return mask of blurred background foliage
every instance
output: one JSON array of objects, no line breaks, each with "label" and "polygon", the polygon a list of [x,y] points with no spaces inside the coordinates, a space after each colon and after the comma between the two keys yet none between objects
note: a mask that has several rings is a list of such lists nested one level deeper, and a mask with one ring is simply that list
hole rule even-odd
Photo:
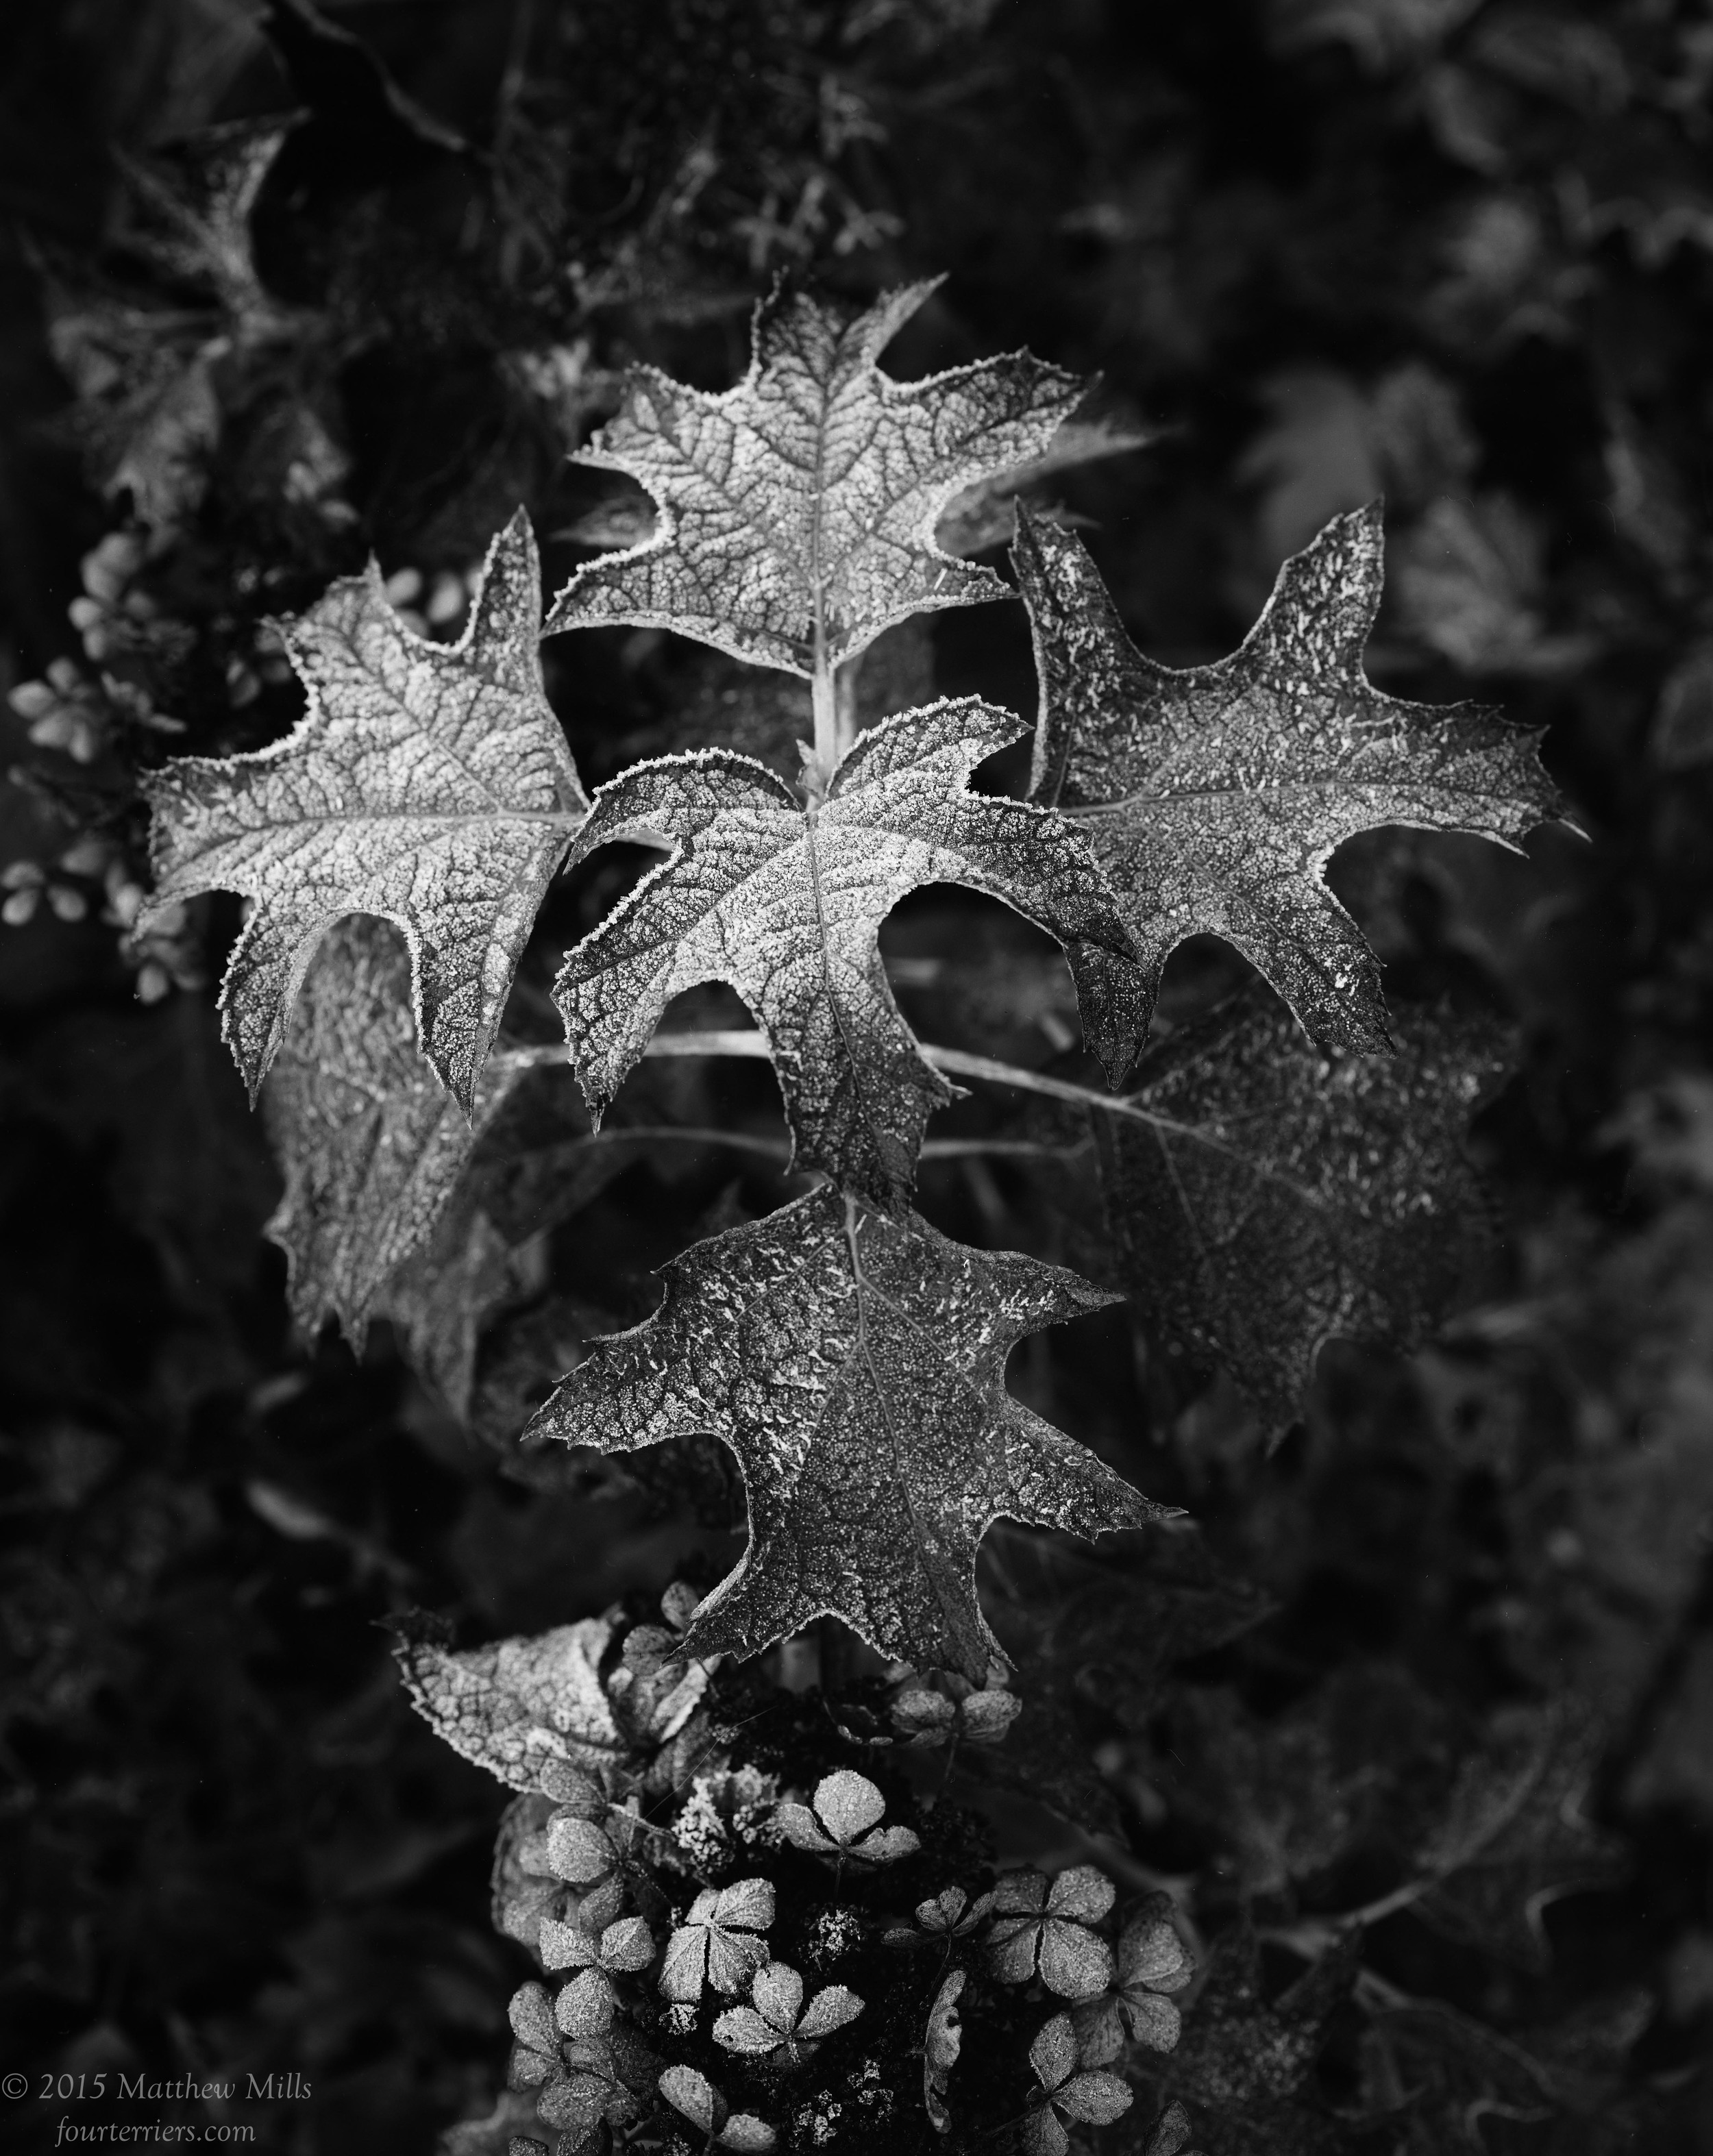
[{"label": "blurred background foliage", "polygon": [[[3,1388],[7,2066],[197,2074],[216,2066],[312,2078],[313,2103],[278,2103],[262,2128],[285,2151],[414,2150],[487,2102],[521,1967],[491,1933],[486,1867],[502,1792],[440,1747],[409,1712],[377,1619],[424,1603],[475,1638],[557,1622],[724,1560],[733,1491],[718,1459],[575,1485],[538,1465],[502,1473],[504,1445],[578,1340],[651,1306],[649,1268],[778,1195],[731,1156],[686,1147],[627,1167],[512,1278],[460,1415],[378,1328],[363,1357],[293,1341],[279,1255],[259,1234],[278,1182],[217,1034],[205,980],[236,917],[218,903],[138,941],[139,765],[260,745],[289,721],[293,690],[263,624],[376,552],[400,603],[455,629],[488,535],[521,499],[558,580],[639,506],[563,454],[612,406],[616,369],[642,358],[723,387],[747,359],[748,312],[780,269],[857,299],[905,278],[946,274],[891,357],[908,375],[1023,345],[1100,374],[1093,410],[1150,445],[1062,476],[1055,495],[1082,523],[1139,640],[1175,664],[1199,663],[1238,640],[1275,570],[1330,515],[1385,492],[1389,593],[1370,668],[1381,685],[1431,701],[1467,694],[1551,729],[1546,754],[1594,842],[1550,829],[1525,855],[1405,834],[1364,840],[1333,878],[1410,998],[1452,988],[1495,998],[1518,1022],[1520,1076],[1479,1121],[1477,1148],[1511,1222],[1500,1278],[1413,1358],[1341,1344],[1325,1356],[1301,1422],[1268,1454],[1253,1414],[1226,1380],[1181,1371],[1122,1312],[1016,1358],[1012,1384],[1152,1494],[1188,1505],[1241,1591],[1273,1613],[1237,1642],[1216,1624],[1129,1694],[1086,1680],[1137,1641],[1063,1625],[1041,1653],[1059,1722],[1116,1827],[1208,1909],[1253,1906],[1279,1940],[1273,1990],[1314,1946],[1316,1916],[1376,1897],[1471,1728],[1545,1698],[1586,1733],[1591,1810],[1623,1882],[1554,1902],[1550,1953],[1385,1917],[1368,1945],[1372,1999],[1426,1996],[1564,2064],[1531,2123],[1424,2011],[1385,2066],[1429,2092],[1410,2149],[1713,2150],[1713,2109],[1695,2072],[1713,2014],[1713,28],[1690,0],[59,0],[0,23],[0,1388]],[[550,684],[584,771],[773,723],[720,662],[651,632],[599,631],[548,646]],[[948,1010],[933,959],[984,955],[960,978],[959,1023],[988,1052],[1043,1064],[1066,1045],[1062,987],[995,911],[939,897],[901,911],[888,946],[934,1032]],[[1075,1259],[1087,1224],[1022,1166],[974,1156],[935,1163],[924,1208],[944,1228]],[[1019,611],[943,617],[934,675],[1033,709],[1027,632]],[[652,1072],[674,1121],[777,1127],[767,1082],[743,1066]],[[632,868],[596,865],[550,903],[514,1019],[540,1030],[552,954],[597,916]],[[1350,2107],[1380,2072],[1357,2030],[1321,2027],[1320,2100]],[[1168,1024],[1242,968],[1216,949],[1174,961]],[[1006,1814],[1002,1845],[1037,1862],[1063,1856],[1063,1830],[1038,1805]]]}]

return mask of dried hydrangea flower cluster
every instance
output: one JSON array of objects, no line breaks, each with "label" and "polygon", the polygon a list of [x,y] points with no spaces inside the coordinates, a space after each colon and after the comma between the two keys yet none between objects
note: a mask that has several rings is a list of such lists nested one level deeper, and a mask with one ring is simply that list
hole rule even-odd
[{"label": "dried hydrangea flower cluster", "polygon": [[1162,1894],[1121,1913],[1113,1881],[1094,1866],[995,1870],[980,1820],[945,1797],[920,1732],[1002,1734],[1016,1712],[1002,1685],[950,1686],[907,1672],[872,1712],[836,1719],[818,1692],[791,1693],[747,1673],[683,1661],[676,1649],[697,1598],[675,1587],[656,1623],[615,1609],[582,1625],[461,1656],[413,1640],[400,1648],[411,1688],[430,1721],[522,1790],[502,1825],[494,1877],[496,1926],[531,1950],[541,1970],[512,1999],[511,2089],[535,2105],[532,2123],[505,2116],[508,2156],[601,2156],[617,2143],[686,2156],[692,2150],[882,2153],[1010,2147],[1060,2156],[1073,2127],[1117,2118],[1134,2100],[1121,2069],[1130,2047],[1170,2051],[1193,1963]]}]

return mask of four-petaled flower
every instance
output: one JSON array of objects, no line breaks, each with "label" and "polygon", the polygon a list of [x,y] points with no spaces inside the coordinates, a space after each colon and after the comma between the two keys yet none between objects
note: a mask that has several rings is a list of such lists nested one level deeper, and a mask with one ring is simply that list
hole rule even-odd
[{"label": "four-petaled flower", "polygon": [[1069,2015],[1060,2014],[1045,2024],[1030,2047],[1029,2061],[1041,2088],[1031,2093],[1021,2142],[1027,2156],[1065,2156],[1070,2143],[1066,2122],[1105,2125],[1123,2114],[1133,2102],[1133,2091],[1117,2076],[1098,2069],[1080,2071],[1078,2048]]},{"label": "four-petaled flower", "polygon": [[916,1852],[920,1839],[908,1827],[879,1827],[887,1804],[879,1789],[865,1777],[849,1769],[838,1769],[822,1779],[814,1794],[813,1810],[795,1802],[781,1802],[775,1815],[781,1831],[796,1847],[844,1860],[887,1864]]},{"label": "four-petaled flower", "polygon": [[695,2068],[681,2065],[669,2067],[661,2073],[657,2088],[666,2101],[705,2133],[708,2149],[716,2146],[741,2152],[767,2152],[774,2148],[776,2136],[767,2123],[749,2113],[733,2113],[724,2096]]},{"label": "four-petaled flower", "polygon": [[932,1748],[951,1742],[993,1745],[1002,1739],[1022,1707],[1019,1697],[993,1681],[980,1688],[956,1672],[941,1672],[930,1685],[913,1686],[900,1692],[890,1703],[890,1715],[900,1741],[913,1748]]},{"label": "four-petaled flower", "polygon": [[1002,1876],[995,1892],[993,1922],[988,1943],[991,1970],[1002,1982],[1024,1984],[1037,1973],[1048,1989],[1071,1999],[1092,1999],[1106,1989],[1113,1972],[1112,1948],[1093,1929],[1110,1911],[1116,1895],[1112,1882],[1095,1866],[1084,1865],[1070,1867],[1050,1881],[1040,1872],[1027,1871]]},{"label": "four-petaled flower", "polygon": [[947,1943],[968,1935],[985,1922],[992,1909],[995,1897],[991,1892],[983,1893],[972,1902],[963,1888],[954,1886],[916,1905],[914,1914],[916,1929],[902,1925],[887,1930],[882,1937],[885,1945],[898,1947],[915,1946],[937,1940]]},{"label": "four-petaled flower", "polygon": [[657,1987],[669,2000],[693,2005],[700,2000],[705,1983],[731,1996],[741,1993],[769,1958],[763,1934],[774,1920],[774,1888],[768,1880],[754,1878],[739,1881],[721,1890],[708,1889],[698,1893],[685,1920],[671,1935]]},{"label": "four-petaled flower", "polygon": [[560,1991],[555,2004],[555,2017],[560,2029],[568,2035],[580,2037],[604,2031],[611,2025],[618,2002],[610,1979],[615,1974],[634,1974],[647,1966],[655,1953],[655,1941],[644,1919],[634,1916],[612,1922],[596,1933],[580,1925],[545,1919],[541,1928],[540,1951],[544,1965],[550,1969],[576,1969],[582,1972]]},{"label": "four-petaled flower", "polygon": [[520,1988],[510,2004],[509,2016],[516,2041],[508,2080],[514,2089],[538,2091],[538,2115],[576,2142],[604,2118],[619,2123],[637,2115],[636,2098],[620,2076],[611,2045],[599,2035],[567,2041],[543,1985],[532,1982]]},{"label": "four-petaled flower", "polygon": [[750,2056],[777,2056],[783,2063],[794,2066],[807,2056],[820,2039],[851,2020],[864,2010],[864,2001],[841,1984],[826,1987],[804,2007],[804,1982],[800,1974],[786,1964],[771,1961],[757,1972],[751,1987],[751,2005],[727,2009],[714,2022],[713,2040],[726,2049]]},{"label": "four-petaled flower", "polygon": [[1088,2064],[1103,2065],[1116,2056],[1123,2044],[1125,2026],[1134,2041],[1159,2053],[1174,2050],[1181,2032],[1180,2012],[1167,1994],[1183,1989],[1193,1975],[1193,1960],[1171,1922],[1171,1901],[1165,1894],[1150,1895],[1125,1922],[1118,1943],[1116,1974],[1112,1992],[1078,2007],[1074,2018],[1081,2057]]}]

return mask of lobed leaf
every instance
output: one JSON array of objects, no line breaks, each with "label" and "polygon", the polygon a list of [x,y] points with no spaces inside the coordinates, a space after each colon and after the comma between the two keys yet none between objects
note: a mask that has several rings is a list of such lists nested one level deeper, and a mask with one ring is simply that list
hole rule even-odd
[{"label": "lobed leaf", "polygon": [[714,750],[637,765],[601,789],[570,860],[617,839],[671,839],[673,850],[568,956],[553,989],[581,1086],[598,1116],[640,1059],[672,997],[703,981],[725,981],[743,998],[766,1035],[794,1137],[794,1166],[820,1168],[880,1205],[898,1206],[908,1197],[928,1115],[956,1091],[924,1061],[893,1000],[877,945],[881,921],[908,892],[932,882],[957,883],[999,898],[1061,942],[1078,985],[1088,1041],[1116,1079],[1129,1065],[1137,1039],[1136,985],[1128,938],[1079,832],[1044,810],[966,791],[976,765],[1023,730],[1012,715],[965,698],[898,715],[862,734],[835,773],[825,800],[802,807],[783,780],[750,760]]},{"label": "lobed leaf", "polygon": [[1322,1343],[1340,1335],[1417,1345],[1490,1260],[1496,1245],[1493,1209],[1464,1147],[1469,1121],[1505,1075],[1508,1029],[1490,1017],[1437,1008],[1400,1014],[1398,1054],[1329,1058],[1306,1043],[1281,1004],[1259,988],[1227,1001],[1148,1059],[1134,1102],[1159,1121],[1093,1113],[1117,1265],[1155,1336],[1170,1353],[1226,1369],[1277,1430],[1294,1419]]},{"label": "lobed leaf", "polygon": [[1211,665],[1175,671],[1156,665],[1134,648],[1086,549],[1075,536],[1020,508],[1014,561],[1031,622],[1042,693],[1031,794],[1076,819],[1087,832],[1141,953],[1149,1011],[1168,954],[1189,936],[1211,931],[1235,945],[1275,988],[1310,1037],[1337,1049],[1381,1051],[1391,1040],[1376,962],[1359,928],[1324,884],[1324,868],[1341,841],[1381,824],[1458,830],[1507,842],[1564,810],[1534,751],[1536,737],[1484,706],[1421,706],[1381,694],[1366,680],[1361,659],[1383,583],[1381,518],[1378,503],[1332,520],[1309,547],[1284,563],[1261,618],[1235,654]]},{"label": "lobed leaf", "polygon": [[876,358],[934,288],[927,282],[898,289],[853,320],[782,285],[755,311],[752,364],[741,382],[718,395],[691,388],[648,367],[631,372],[621,409],[575,461],[624,473],[642,484],[659,506],[655,531],[642,545],[581,568],[553,604],[546,632],[604,622],[664,627],[701,639],[739,659],[809,675],[857,654],[888,625],[923,611],[1007,597],[998,577],[945,552],[934,538],[939,516],[965,489],[1043,454],[1083,390],[1077,378],[1021,353],[980,362],[913,383],[898,383],[879,372]]},{"label": "lobed leaf", "polygon": [[409,631],[387,602],[378,569],[337,583],[306,613],[280,628],[287,649],[310,694],[306,714],[290,736],[267,749],[226,759],[181,758],[149,778],[156,911],[201,891],[230,889],[254,901],[222,986],[224,1034],[254,1096],[282,1042],[287,1016],[326,931],[348,914],[378,914],[402,931],[410,952],[414,1004],[422,1052],[467,1116],[474,1116],[478,1082],[539,902],[588,807],[564,737],[543,695],[538,648],[539,574],[533,534],[522,510],[493,542],[466,632],[455,645],[438,645]]},{"label": "lobed leaf", "polygon": [[984,1679],[996,1649],[974,1594],[975,1553],[989,1522],[1001,1516],[1091,1533],[1159,1517],[1160,1509],[1004,1392],[1004,1360],[1016,1338],[1110,1300],[1071,1275],[1015,1254],[981,1252],[951,1243],[919,1219],[889,1220],[825,1188],[763,1219],[697,1244],[664,1269],[667,1295],[660,1312],[634,1330],[597,1342],[536,1417],[527,1435],[616,1451],[701,1432],[718,1436],[739,1458],[750,1507],[750,1543],[738,1568],[699,1605],[685,1640],[688,1651],[750,1654],[825,1614],[836,1614],[885,1654]]}]

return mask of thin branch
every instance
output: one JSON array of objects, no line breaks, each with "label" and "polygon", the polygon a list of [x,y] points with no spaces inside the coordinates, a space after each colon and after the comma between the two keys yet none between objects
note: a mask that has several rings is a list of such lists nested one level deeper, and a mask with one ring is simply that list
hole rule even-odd
[{"label": "thin branch", "polygon": [[[1288,1177],[1260,1164],[1237,1147],[1191,1126],[1140,1106],[1132,1097],[1114,1095],[975,1054],[928,1043],[917,1044],[927,1063],[948,1075],[978,1079],[1139,1124],[1150,1130],[1229,1157],[1257,1179],[1279,1184],[1305,1205],[1324,1211],[1324,1202]],[[643,1052],[646,1057],[714,1056],[762,1060],[771,1060],[766,1036],[757,1028],[669,1031],[655,1034]],[[515,1051],[532,1064],[549,1065],[563,1060],[564,1050],[552,1046]],[[993,1152],[1001,1147],[969,1142],[966,1150]]]}]

